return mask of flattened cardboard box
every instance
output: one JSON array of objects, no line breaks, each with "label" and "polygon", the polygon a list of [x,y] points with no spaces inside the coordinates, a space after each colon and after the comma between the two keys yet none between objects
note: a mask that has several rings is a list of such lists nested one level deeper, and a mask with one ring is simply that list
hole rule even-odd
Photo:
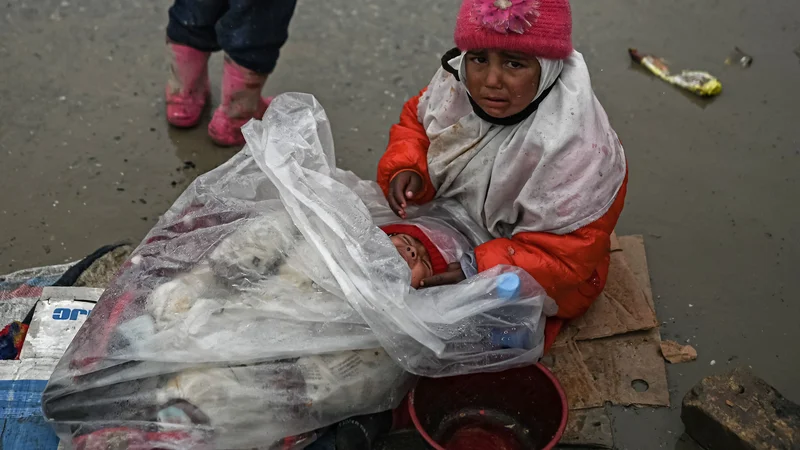
[{"label": "flattened cardboard box", "polygon": [[612,235],[611,263],[607,285],[603,293],[584,316],[570,323],[562,332],[550,352],[543,360],[560,381],[567,395],[570,408],[570,420],[562,443],[610,448],[613,441],[609,426],[602,426],[611,422],[603,407],[608,402],[619,405],[669,406],[669,398],[665,364],[660,352],[660,333],[654,307],[643,237],[639,236],[617,237]]},{"label": "flattened cardboard box", "polygon": [[49,359],[54,360],[53,367],[65,352],[68,346],[90,313],[103,290],[91,288],[45,288],[36,307],[23,347],[20,359]]}]

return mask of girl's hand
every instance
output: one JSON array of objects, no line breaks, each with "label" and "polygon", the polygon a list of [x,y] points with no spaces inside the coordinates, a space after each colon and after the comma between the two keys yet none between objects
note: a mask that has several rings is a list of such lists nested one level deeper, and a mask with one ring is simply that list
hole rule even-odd
[{"label": "girl's hand", "polygon": [[406,212],[407,202],[415,197],[423,187],[423,181],[420,175],[413,171],[409,170],[405,170],[398,173],[391,181],[388,198],[389,205],[395,214],[402,219],[406,219]]},{"label": "girl's hand", "polygon": [[423,288],[445,285],[457,284],[467,279],[459,263],[451,263],[448,267],[447,272],[442,273],[425,279],[420,283],[420,287]]}]

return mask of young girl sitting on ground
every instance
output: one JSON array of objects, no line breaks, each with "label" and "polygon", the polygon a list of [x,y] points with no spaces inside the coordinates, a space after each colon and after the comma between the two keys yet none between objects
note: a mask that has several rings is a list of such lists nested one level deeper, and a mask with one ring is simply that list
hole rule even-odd
[{"label": "young girl sitting on ground", "polygon": [[[485,227],[494,238],[474,250],[479,272],[500,265],[515,265],[529,272],[559,305],[558,320],[548,320],[546,340],[551,344],[564,321],[582,315],[602,291],[606,282],[610,258],[610,236],[623,208],[628,176],[623,148],[592,90],[588,69],[581,54],[573,50],[571,39],[571,11],[567,0],[463,0],[454,33],[457,48],[447,53],[428,87],[405,104],[399,123],[391,128],[389,145],[378,167],[378,181],[397,216],[405,217],[408,203],[425,203],[437,198],[453,198],[468,210],[471,218]],[[421,281],[422,286],[455,283],[466,278],[459,267]]]}]

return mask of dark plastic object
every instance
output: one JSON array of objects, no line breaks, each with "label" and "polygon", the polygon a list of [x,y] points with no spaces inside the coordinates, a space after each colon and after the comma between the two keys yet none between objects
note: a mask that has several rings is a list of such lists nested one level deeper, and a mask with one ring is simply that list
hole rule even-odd
[{"label": "dark plastic object", "polygon": [[339,423],[336,430],[336,450],[371,450],[373,444],[379,436],[385,434],[391,429],[392,423],[392,412],[388,411],[380,413],[369,415],[353,417],[345,420]]},{"label": "dark plastic object", "polygon": [[568,407],[565,394],[555,377],[543,366],[536,365],[494,373],[486,373],[444,378],[422,378],[409,395],[409,411],[416,428],[425,440],[436,450],[467,449],[460,443],[469,442],[479,446],[481,442],[491,442],[495,450],[552,450],[561,438],[567,423]]},{"label": "dark plastic object", "polygon": [[[336,441],[335,426],[326,431],[316,440],[307,446],[304,450],[336,450]],[[284,445],[285,448],[291,448],[291,445]]]},{"label": "dark plastic object", "polygon": [[373,446],[371,450],[429,450],[430,448],[423,437],[418,433],[416,429],[407,429],[390,433],[379,437]]}]

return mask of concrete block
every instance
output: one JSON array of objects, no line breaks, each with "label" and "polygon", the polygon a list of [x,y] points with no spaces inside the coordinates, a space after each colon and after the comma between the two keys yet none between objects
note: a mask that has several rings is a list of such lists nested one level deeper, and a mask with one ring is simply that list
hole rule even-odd
[{"label": "concrete block", "polygon": [[800,406],[784,398],[778,391],[746,369],[739,368],[722,375],[711,376],[702,380],[684,397],[681,416],[687,432],[695,441],[708,450],[800,450]]}]

